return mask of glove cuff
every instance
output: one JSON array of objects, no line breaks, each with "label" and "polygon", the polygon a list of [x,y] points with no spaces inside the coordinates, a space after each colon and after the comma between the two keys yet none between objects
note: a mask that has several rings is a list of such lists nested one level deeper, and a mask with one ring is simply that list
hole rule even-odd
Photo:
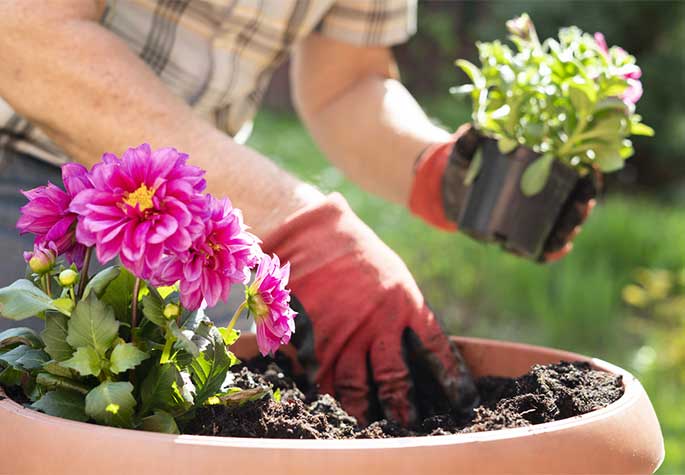
[{"label": "glove cuff", "polygon": [[454,136],[449,142],[430,145],[421,155],[415,166],[415,173],[410,195],[408,206],[411,212],[433,226],[446,231],[457,231],[457,225],[447,217],[443,202],[443,180],[456,139]]}]

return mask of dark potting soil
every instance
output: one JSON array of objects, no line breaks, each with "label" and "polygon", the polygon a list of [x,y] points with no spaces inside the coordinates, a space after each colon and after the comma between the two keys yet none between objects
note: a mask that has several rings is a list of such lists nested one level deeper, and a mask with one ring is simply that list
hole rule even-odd
[{"label": "dark potting soil", "polygon": [[[484,377],[477,380],[481,404],[468,414],[449,413],[426,418],[415,428],[408,430],[386,420],[375,422],[364,428],[358,426],[355,419],[347,414],[333,397],[300,390],[297,383],[292,379],[275,363],[261,359],[249,362],[236,375],[235,384],[244,389],[271,387],[280,394],[280,401],[268,396],[234,406],[215,405],[201,409],[194,420],[185,429],[184,433],[202,435],[265,438],[316,439],[379,438],[469,433],[528,426],[567,418],[587,413],[604,407],[619,399],[623,395],[622,377],[594,370],[585,362],[562,362],[558,364],[533,366],[530,372],[518,378]],[[306,383],[299,380],[299,387],[306,388]]]}]

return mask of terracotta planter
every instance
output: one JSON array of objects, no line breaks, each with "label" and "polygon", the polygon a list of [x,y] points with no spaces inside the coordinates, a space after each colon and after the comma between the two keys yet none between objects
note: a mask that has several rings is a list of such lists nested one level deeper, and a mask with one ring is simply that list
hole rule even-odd
[{"label": "terracotta planter", "polygon": [[[477,339],[456,338],[464,355],[476,375],[516,376],[524,373],[535,363],[546,364],[566,360],[586,360],[598,369],[622,375],[625,386],[625,396],[606,408],[578,417],[532,427],[495,431],[486,433],[398,439],[338,441],[272,440],[166,435],[110,428],[63,420],[26,409],[8,399],[0,400],[0,473],[53,475],[83,473],[112,474],[264,473],[283,474],[412,474],[543,473],[551,474],[594,473],[651,473],[657,469],[664,457],[663,441],[658,421],[645,391],[631,374],[606,362],[571,353],[533,346]],[[254,342],[244,338],[238,353],[254,352]]]}]

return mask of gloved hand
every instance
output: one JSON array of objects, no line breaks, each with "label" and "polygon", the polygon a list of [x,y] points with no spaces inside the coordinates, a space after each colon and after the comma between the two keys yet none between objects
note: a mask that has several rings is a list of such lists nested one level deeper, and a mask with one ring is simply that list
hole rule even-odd
[{"label": "gloved hand", "polygon": [[384,417],[409,426],[424,417],[453,408],[470,408],[476,401],[477,395],[473,381],[456,346],[449,342],[405,265],[352,211],[342,196],[333,193],[323,201],[289,218],[286,223],[264,240],[263,249],[291,263],[290,289],[301,305],[292,342],[298,349],[299,361],[319,386],[320,392],[332,394],[338,398],[345,409],[363,423]]},{"label": "gloved hand", "polygon": [[[434,226],[449,231],[457,231],[457,225],[450,217],[459,216],[466,195],[465,176],[472,158],[482,138],[476,129],[469,124],[464,124],[457,131],[449,142],[436,144],[426,149],[417,162],[414,180],[410,196],[409,207],[412,212]],[[596,203],[595,198],[601,183],[601,174],[594,173],[580,179],[563,209],[544,247],[542,261],[549,262],[559,259],[571,251],[573,240]]]}]

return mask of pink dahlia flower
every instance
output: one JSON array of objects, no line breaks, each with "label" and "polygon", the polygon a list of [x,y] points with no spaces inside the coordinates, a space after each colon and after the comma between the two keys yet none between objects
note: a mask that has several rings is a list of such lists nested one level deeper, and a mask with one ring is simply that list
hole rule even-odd
[{"label": "pink dahlia flower", "polygon": [[243,222],[241,211],[233,207],[228,199],[218,200],[206,194],[204,208],[209,212],[203,222],[203,231],[194,240],[188,251],[168,256],[165,260],[160,274],[152,280],[157,284],[170,284],[180,280],[181,302],[185,308],[194,310],[200,307],[204,298],[211,308],[219,301],[227,301],[231,286],[239,283],[246,284],[250,276],[250,269],[256,265],[259,250],[256,237],[249,233]]},{"label": "pink dahlia flower", "polygon": [[296,314],[289,306],[290,298],[290,290],[286,288],[289,278],[291,264],[287,263],[281,267],[279,259],[275,254],[272,258],[265,254],[262,254],[255,276],[254,282],[246,289],[248,310],[254,315],[257,328],[257,341],[260,352],[265,356],[274,353],[281,345],[289,342],[292,334],[295,330],[294,321]]},{"label": "pink dahlia flower", "polygon": [[[628,84],[628,88],[619,98],[627,105],[633,105],[637,103],[643,94],[643,88],[640,79],[642,74],[641,69],[635,64],[622,64],[617,71],[617,75],[625,79]],[[603,33],[597,32],[594,35],[595,41],[600,50],[609,58],[610,56],[610,51]],[[628,53],[620,47],[615,47],[617,60],[621,61],[628,56]]]},{"label": "pink dahlia flower", "polygon": [[185,164],[189,156],[171,148],[163,148],[153,152],[147,143],[135,148],[130,148],[119,158],[110,153],[103,155],[102,161],[94,166],[91,172],[92,189],[84,189],[73,200],[70,209],[81,216],[77,229],[77,239],[89,247],[95,245],[98,259],[102,264],[118,256],[124,265],[140,278],[149,279],[161,263],[167,249],[173,252],[185,252],[200,232],[204,201],[200,194],[206,186],[202,169]]},{"label": "pink dahlia flower", "polygon": [[69,262],[81,267],[85,253],[85,246],[76,241],[76,229],[77,215],[69,210],[73,198],[80,192],[92,186],[87,169],[79,164],[71,163],[62,166],[62,177],[66,191],[51,183],[31,190],[22,192],[29,202],[21,208],[21,216],[17,223],[17,227],[21,234],[32,233],[36,236],[35,244],[40,245],[49,242],[53,242],[59,255],[64,255]]}]

